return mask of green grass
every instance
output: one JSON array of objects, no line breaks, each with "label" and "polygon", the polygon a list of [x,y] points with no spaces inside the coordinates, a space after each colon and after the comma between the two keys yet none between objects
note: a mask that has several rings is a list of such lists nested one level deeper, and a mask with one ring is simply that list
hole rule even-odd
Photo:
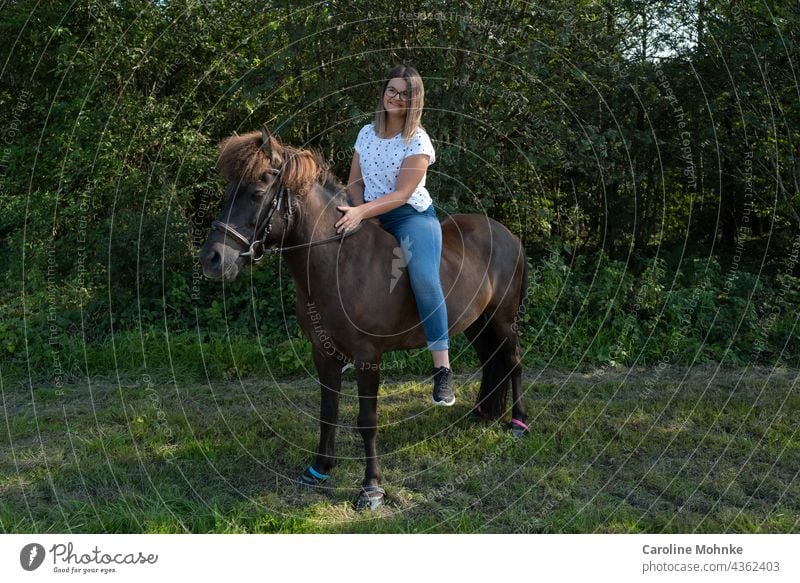
[{"label": "green grass", "polygon": [[689,371],[617,370],[571,374],[548,370],[527,372],[525,400],[533,433],[516,441],[500,426],[479,426],[464,418],[477,392],[477,380],[466,373],[457,376],[459,401],[450,409],[429,407],[428,387],[413,380],[386,380],[381,390],[379,445],[388,504],[376,513],[356,513],[351,506],[363,471],[361,438],[354,427],[357,410],[352,372],[345,374],[338,444],[339,463],[326,492],[298,491],[292,483],[309,461],[317,439],[318,392],[313,379],[275,382],[254,379],[204,383],[161,376],[102,379],[66,385],[60,390],[46,385],[4,384],[2,393],[4,416],[0,430],[0,531],[12,533],[335,532],[615,532],[797,532],[800,512],[800,400],[797,370],[720,370],[708,365]]}]

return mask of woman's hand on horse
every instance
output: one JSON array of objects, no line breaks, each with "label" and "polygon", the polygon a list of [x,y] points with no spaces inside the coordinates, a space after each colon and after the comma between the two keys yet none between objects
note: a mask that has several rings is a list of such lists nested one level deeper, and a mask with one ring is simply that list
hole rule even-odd
[{"label": "woman's hand on horse", "polygon": [[343,213],[343,217],[334,225],[337,230],[337,234],[346,231],[355,229],[363,220],[361,209],[360,207],[341,206],[337,206],[337,209]]}]

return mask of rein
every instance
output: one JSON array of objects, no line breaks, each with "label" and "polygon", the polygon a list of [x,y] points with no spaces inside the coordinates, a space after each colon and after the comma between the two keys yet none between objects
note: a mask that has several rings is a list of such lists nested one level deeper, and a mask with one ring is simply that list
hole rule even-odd
[{"label": "rein", "polygon": [[[286,205],[285,218],[286,224],[293,213],[289,200],[289,193],[287,188],[281,186],[272,200],[270,208],[262,224],[256,227],[255,233],[261,232],[261,236],[252,241],[233,227],[222,221],[216,220],[212,222],[211,229],[221,232],[243,245],[247,250],[240,252],[240,257],[248,257],[252,263],[258,263],[268,254],[276,254],[310,248],[315,246],[343,240],[359,231],[364,223],[359,224],[356,228],[328,238],[290,246],[265,248],[265,243],[272,231],[272,220],[275,212],[279,211],[282,205]],[[270,169],[271,173],[277,176],[281,173],[279,169]]]}]

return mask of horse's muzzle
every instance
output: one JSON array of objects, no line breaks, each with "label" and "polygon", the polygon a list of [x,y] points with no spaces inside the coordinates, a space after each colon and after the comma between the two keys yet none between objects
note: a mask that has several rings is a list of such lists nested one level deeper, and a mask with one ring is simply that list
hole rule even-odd
[{"label": "horse's muzzle", "polygon": [[219,242],[215,242],[207,241],[200,250],[199,260],[202,267],[204,276],[212,280],[229,282],[235,280],[238,276],[241,270],[243,261],[240,257],[240,251]]}]

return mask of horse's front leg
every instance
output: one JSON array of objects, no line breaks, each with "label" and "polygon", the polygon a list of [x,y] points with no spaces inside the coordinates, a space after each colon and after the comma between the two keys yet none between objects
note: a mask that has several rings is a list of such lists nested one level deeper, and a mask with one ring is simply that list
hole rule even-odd
[{"label": "horse's front leg", "polygon": [[320,420],[320,438],[313,464],[306,469],[299,480],[302,484],[310,486],[318,486],[330,477],[330,472],[335,464],[335,445],[342,372],[342,360],[329,355],[323,349],[313,348],[313,357],[318,374],[321,393]]},{"label": "horse's front leg", "polygon": [[364,479],[359,496],[356,502],[356,509],[361,510],[366,509],[375,510],[383,504],[385,492],[381,487],[381,475],[376,446],[377,426],[377,401],[380,378],[380,358],[376,358],[374,362],[356,362],[359,403],[359,412],[357,420],[358,428],[364,442],[366,466]]}]

